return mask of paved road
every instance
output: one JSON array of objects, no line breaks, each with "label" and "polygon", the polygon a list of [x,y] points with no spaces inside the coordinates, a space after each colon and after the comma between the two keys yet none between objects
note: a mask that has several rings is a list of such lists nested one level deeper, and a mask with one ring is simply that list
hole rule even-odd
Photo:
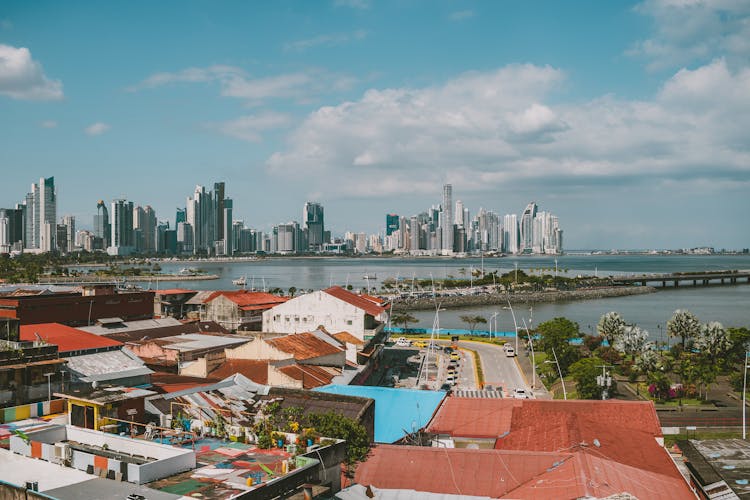
[{"label": "paved road", "polygon": [[506,356],[502,348],[496,345],[477,342],[460,341],[459,347],[471,349],[478,353],[482,362],[485,384],[494,386],[495,387],[500,386],[506,394],[516,388],[524,388],[527,392],[531,393],[530,387],[527,384],[516,363],[515,358]]}]

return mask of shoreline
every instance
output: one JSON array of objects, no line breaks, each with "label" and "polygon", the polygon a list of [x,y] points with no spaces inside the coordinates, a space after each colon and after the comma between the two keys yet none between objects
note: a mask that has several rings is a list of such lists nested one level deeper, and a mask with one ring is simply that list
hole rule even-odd
[{"label": "shoreline", "polygon": [[[439,298],[440,307],[445,309],[492,305],[506,305],[508,300],[513,304],[549,303],[600,299],[604,298],[646,294],[657,292],[657,288],[648,286],[629,286],[627,287],[615,287],[593,288],[565,291],[552,291],[508,294],[491,294],[472,296],[451,296]],[[409,311],[435,310],[435,301],[431,298],[422,298],[411,300],[407,299],[395,301],[394,308]]]},{"label": "shoreline", "polygon": [[79,277],[63,278],[58,277],[54,278],[40,279],[38,284],[77,284],[121,282],[145,282],[164,281],[168,282],[179,281],[192,281],[217,280],[221,276],[214,274],[192,275],[168,275],[135,276],[95,276],[84,278]]}]

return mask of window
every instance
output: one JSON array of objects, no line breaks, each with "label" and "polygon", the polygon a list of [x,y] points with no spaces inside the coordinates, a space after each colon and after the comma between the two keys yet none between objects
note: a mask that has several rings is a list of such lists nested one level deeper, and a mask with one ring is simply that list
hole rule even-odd
[{"label": "window", "polygon": [[353,324],[352,320],[347,320],[347,325],[351,326]]}]

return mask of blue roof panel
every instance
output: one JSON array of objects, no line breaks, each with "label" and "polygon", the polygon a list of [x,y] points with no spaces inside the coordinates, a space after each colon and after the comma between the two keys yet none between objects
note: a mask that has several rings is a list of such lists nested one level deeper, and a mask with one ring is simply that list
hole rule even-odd
[{"label": "blue roof panel", "polygon": [[446,392],[367,386],[341,385],[328,385],[313,390],[321,392],[375,399],[375,443],[392,443],[399,440],[408,433],[413,432],[425,427],[446,395]]}]

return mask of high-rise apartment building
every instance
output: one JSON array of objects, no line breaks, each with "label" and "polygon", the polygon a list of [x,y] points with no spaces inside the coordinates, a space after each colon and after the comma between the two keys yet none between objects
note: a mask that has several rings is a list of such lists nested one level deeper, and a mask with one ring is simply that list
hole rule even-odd
[{"label": "high-rise apartment building", "polygon": [[142,246],[138,246],[138,250],[145,253],[152,253],[156,252],[156,230],[157,220],[156,215],[151,206],[147,205],[146,207],[139,206],[135,208],[133,219],[133,231],[140,231],[140,235]]},{"label": "high-rise apartment building", "polygon": [[41,178],[38,184],[32,184],[31,192],[27,194],[25,201],[26,206],[25,229],[25,248],[48,252],[56,249],[57,204],[54,177]]},{"label": "high-rise apartment building", "polygon": [[[62,217],[62,224],[65,228],[65,251],[69,252],[73,251],[76,246],[76,230],[75,217],[71,215],[67,215]],[[58,240],[58,242],[58,248],[62,246]]]},{"label": "high-rise apartment building", "polygon": [[111,228],[110,245],[106,250],[111,255],[130,255],[135,249],[133,225],[133,202],[121,199],[111,201]]},{"label": "high-rise apartment building", "polygon": [[307,232],[308,250],[313,251],[321,251],[325,243],[324,214],[324,208],[320,203],[307,201],[303,209],[303,220],[304,228]]},{"label": "high-rise apartment building", "polygon": [[443,196],[441,225],[441,245],[442,253],[445,255],[451,254],[453,250],[454,230],[453,226],[454,222],[452,200],[452,188],[451,184],[445,184],[443,187]]},{"label": "high-rise apartment building", "polygon": [[520,218],[520,253],[533,253],[533,222],[537,214],[537,206],[534,201],[527,205]]},{"label": "high-rise apartment building", "polygon": [[396,214],[386,214],[386,236],[390,236],[393,232],[399,229],[399,216]]},{"label": "high-rise apartment building", "polygon": [[9,253],[13,251],[22,251],[23,247],[24,231],[24,205],[18,204],[15,209],[0,209],[0,253]]},{"label": "high-rise apartment building", "polygon": [[503,225],[503,251],[509,254],[517,254],[519,250],[519,240],[518,223],[516,214],[508,214],[504,216]]}]

